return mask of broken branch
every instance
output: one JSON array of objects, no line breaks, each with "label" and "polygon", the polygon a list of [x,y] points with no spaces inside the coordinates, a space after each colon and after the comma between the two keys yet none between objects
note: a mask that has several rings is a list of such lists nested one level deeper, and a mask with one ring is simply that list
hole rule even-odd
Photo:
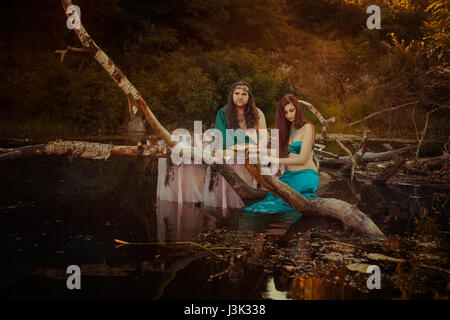
[{"label": "broken branch", "polygon": [[407,106],[416,104],[420,101],[417,100],[416,101],[410,102],[397,106],[385,109],[382,110],[374,113],[360,120],[353,122],[348,125],[349,127],[361,122],[362,122],[371,118],[382,113],[390,111],[393,111]]}]

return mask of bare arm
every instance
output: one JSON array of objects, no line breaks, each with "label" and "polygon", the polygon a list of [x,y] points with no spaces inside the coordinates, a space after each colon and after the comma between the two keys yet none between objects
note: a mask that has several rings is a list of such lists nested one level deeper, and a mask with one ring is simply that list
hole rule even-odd
[{"label": "bare arm", "polygon": [[261,129],[267,129],[265,117],[263,112],[258,108],[257,110],[258,110],[259,117],[258,124],[258,128]]}]

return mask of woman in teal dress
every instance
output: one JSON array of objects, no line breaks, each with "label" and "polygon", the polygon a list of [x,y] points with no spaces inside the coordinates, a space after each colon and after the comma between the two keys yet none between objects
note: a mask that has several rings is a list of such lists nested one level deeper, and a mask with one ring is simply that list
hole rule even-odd
[{"label": "woman in teal dress", "polygon": [[[319,197],[313,193],[317,191],[319,184],[319,177],[317,169],[313,160],[313,148],[315,137],[315,132],[314,125],[306,120],[303,116],[301,106],[296,97],[291,94],[286,94],[280,101],[277,113],[276,122],[276,126],[279,130],[279,158],[269,157],[269,161],[273,162],[278,161],[279,164],[286,165],[286,171],[279,179],[301,194],[304,198]],[[247,211],[267,213],[272,212],[297,212],[290,205],[270,192],[263,200],[243,209]]]}]

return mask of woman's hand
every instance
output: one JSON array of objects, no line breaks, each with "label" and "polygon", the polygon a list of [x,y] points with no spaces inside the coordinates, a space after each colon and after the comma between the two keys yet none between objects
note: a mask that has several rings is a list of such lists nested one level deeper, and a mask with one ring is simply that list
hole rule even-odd
[{"label": "woman's hand", "polygon": [[269,155],[265,155],[263,156],[259,159],[263,161],[260,162],[267,163],[267,164],[270,163],[279,162],[279,158],[278,157],[268,156]]},{"label": "woman's hand", "polygon": [[246,147],[246,145],[244,144],[236,144],[234,145],[229,147],[228,149],[236,151],[245,151]]},{"label": "woman's hand", "polygon": [[258,146],[251,144],[249,144],[247,149],[245,150],[245,154],[247,157],[251,153],[256,155],[258,152]]}]

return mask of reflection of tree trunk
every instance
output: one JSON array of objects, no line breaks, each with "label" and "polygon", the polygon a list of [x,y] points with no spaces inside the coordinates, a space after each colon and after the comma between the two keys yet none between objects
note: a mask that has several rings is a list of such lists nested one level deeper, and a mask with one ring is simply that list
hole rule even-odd
[{"label": "reflection of tree trunk", "polygon": [[[147,231],[148,242],[152,242],[157,241],[157,220],[155,207],[156,201],[156,189],[157,187],[154,179],[149,179],[149,177],[153,177],[157,175],[157,158],[146,157],[139,159],[137,164],[135,164],[134,168],[143,168],[143,172],[134,174],[135,177],[141,176],[144,181],[143,185],[149,188],[149,192],[144,194],[140,192],[134,194],[136,203],[141,204],[138,206],[133,206],[132,212],[141,219],[145,226]],[[134,185],[137,186],[139,181],[130,181],[130,183],[134,182]],[[122,188],[126,184],[121,184]]]},{"label": "reflection of tree trunk", "polygon": [[159,299],[164,293],[165,287],[175,278],[178,271],[182,270],[192,263],[192,262],[205,257],[208,254],[204,253],[201,253],[197,255],[190,255],[179,258],[172,263],[169,268],[165,270],[160,281],[155,284],[156,290],[156,294],[148,298],[155,300]]},{"label": "reflection of tree trunk", "polygon": [[256,190],[251,187],[246,183],[241,183],[242,180],[229,165],[214,164],[210,166],[222,175],[236,192],[242,199],[260,199],[266,196],[267,192],[263,190]]},{"label": "reflection of tree trunk", "polygon": [[430,115],[435,112],[444,108],[450,109],[450,106],[440,106],[433,109],[426,114],[426,119],[425,123],[424,128],[421,133],[421,137],[418,144],[416,152],[416,161],[419,157],[420,149],[422,144],[424,140],[425,134],[426,134]]},{"label": "reflection of tree trunk", "polygon": [[359,182],[355,179],[349,179],[347,181],[349,188],[351,191],[356,201],[356,206],[359,206],[362,201],[361,194],[361,188]]},{"label": "reflection of tree trunk", "polygon": [[[165,265],[164,269],[157,268],[146,261],[141,262],[140,272],[162,272],[162,277],[157,283],[153,283],[154,287],[156,290],[155,294],[149,297],[151,299],[159,299],[164,293],[165,288],[175,277],[178,271],[182,270],[192,263],[194,261],[205,257],[207,253],[202,252],[194,254],[178,257],[171,263]],[[105,264],[92,264],[90,265],[80,265],[81,273],[82,276],[95,277],[129,277],[138,270],[136,265],[126,264],[113,267]],[[34,271],[34,274],[47,277],[53,279],[58,279],[62,280],[67,279],[68,276],[65,269],[39,268]]]},{"label": "reflection of tree trunk", "polygon": [[393,176],[394,176],[406,160],[405,158],[401,157],[397,157],[394,163],[391,165],[387,167],[374,178],[373,177],[372,182],[375,184],[384,184]]},{"label": "reflection of tree trunk", "polygon": [[380,196],[380,201],[382,200],[384,202],[383,207],[388,208],[387,213],[389,214],[394,216],[397,215],[403,216],[410,215],[417,210],[411,208],[409,197],[411,193],[403,193],[401,189],[395,188],[390,186],[378,185],[375,189]]}]

